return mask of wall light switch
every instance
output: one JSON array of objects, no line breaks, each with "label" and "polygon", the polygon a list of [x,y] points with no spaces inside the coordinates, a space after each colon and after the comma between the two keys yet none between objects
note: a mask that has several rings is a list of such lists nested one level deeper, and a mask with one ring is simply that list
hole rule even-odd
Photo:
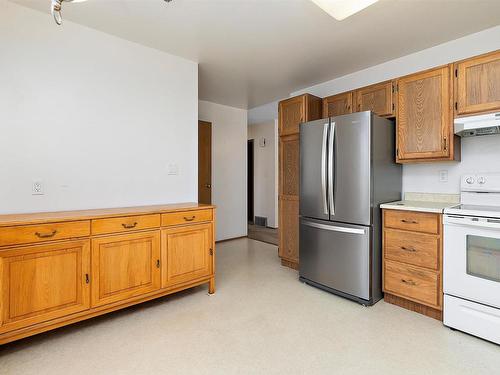
[{"label": "wall light switch", "polygon": [[448,171],[446,170],[443,170],[439,171],[439,182],[444,182],[442,183],[448,182]]},{"label": "wall light switch", "polygon": [[179,170],[178,165],[174,163],[170,163],[168,166],[168,175],[177,175],[179,174]]},{"label": "wall light switch", "polygon": [[34,180],[32,184],[32,195],[44,195],[44,191],[43,182],[40,180]]}]

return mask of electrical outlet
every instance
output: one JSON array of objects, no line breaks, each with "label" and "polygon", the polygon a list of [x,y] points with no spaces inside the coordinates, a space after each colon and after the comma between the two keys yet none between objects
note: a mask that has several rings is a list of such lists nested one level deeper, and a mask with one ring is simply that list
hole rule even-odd
[{"label": "electrical outlet", "polygon": [[44,195],[44,189],[43,182],[40,180],[34,180],[32,186],[32,195]]},{"label": "electrical outlet", "polygon": [[444,182],[448,182],[448,171],[446,170],[443,170],[439,171],[439,182],[446,183]]}]

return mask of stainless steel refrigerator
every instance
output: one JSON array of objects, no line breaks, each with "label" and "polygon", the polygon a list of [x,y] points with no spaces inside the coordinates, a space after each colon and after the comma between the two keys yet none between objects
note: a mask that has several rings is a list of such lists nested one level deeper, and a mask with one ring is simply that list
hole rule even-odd
[{"label": "stainless steel refrigerator", "polygon": [[392,121],[378,117],[371,112],[359,112],[300,124],[300,215],[299,268],[300,280],[312,285],[367,305],[372,305],[382,298],[381,281],[381,216],[379,204],[401,199],[402,169],[395,161],[395,127]]}]

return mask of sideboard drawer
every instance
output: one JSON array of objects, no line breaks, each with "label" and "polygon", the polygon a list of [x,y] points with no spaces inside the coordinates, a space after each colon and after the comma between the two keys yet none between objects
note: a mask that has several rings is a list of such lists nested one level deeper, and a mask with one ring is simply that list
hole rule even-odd
[{"label": "sideboard drawer", "polygon": [[435,270],[439,270],[440,246],[440,237],[433,235],[407,232],[396,230],[386,229],[384,232],[384,255],[386,259],[394,260],[405,263],[428,268]]},{"label": "sideboard drawer", "polygon": [[384,264],[384,291],[390,293],[403,297],[408,298],[434,308],[440,308],[440,278],[438,273],[420,268],[396,262],[386,260]]},{"label": "sideboard drawer", "polygon": [[160,225],[160,215],[158,214],[133,216],[98,219],[92,220],[92,235],[127,232],[135,230],[158,228]]},{"label": "sideboard drawer", "polygon": [[85,221],[66,222],[43,224],[30,225],[7,227],[0,227],[0,246],[16,245],[66,239],[84,237],[90,235],[90,221]]},{"label": "sideboard drawer", "polygon": [[170,213],[162,214],[161,225],[164,226],[169,226],[194,223],[212,221],[213,217],[212,210],[210,209],[206,209],[202,210],[198,210],[179,212],[174,212]]},{"label": "sideboard drawer", "polygon": [[439,234],[441,225],[439,214],[409,211],[391,210],[384,210],[384,226],[387,227],[397,229],[434,234]]}]

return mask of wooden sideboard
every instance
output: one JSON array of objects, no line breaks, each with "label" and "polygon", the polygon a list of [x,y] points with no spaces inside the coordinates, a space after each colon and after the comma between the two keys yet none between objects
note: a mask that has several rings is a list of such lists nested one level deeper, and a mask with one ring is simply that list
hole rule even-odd
[{"label": "wooden sideboard", "polygon": [[0,345],[9,342],[116,310],[203,284],[208,283],[209,293],[215,293],[215,206],[194,204],[181,204],[45,213],[0,215]]}]

